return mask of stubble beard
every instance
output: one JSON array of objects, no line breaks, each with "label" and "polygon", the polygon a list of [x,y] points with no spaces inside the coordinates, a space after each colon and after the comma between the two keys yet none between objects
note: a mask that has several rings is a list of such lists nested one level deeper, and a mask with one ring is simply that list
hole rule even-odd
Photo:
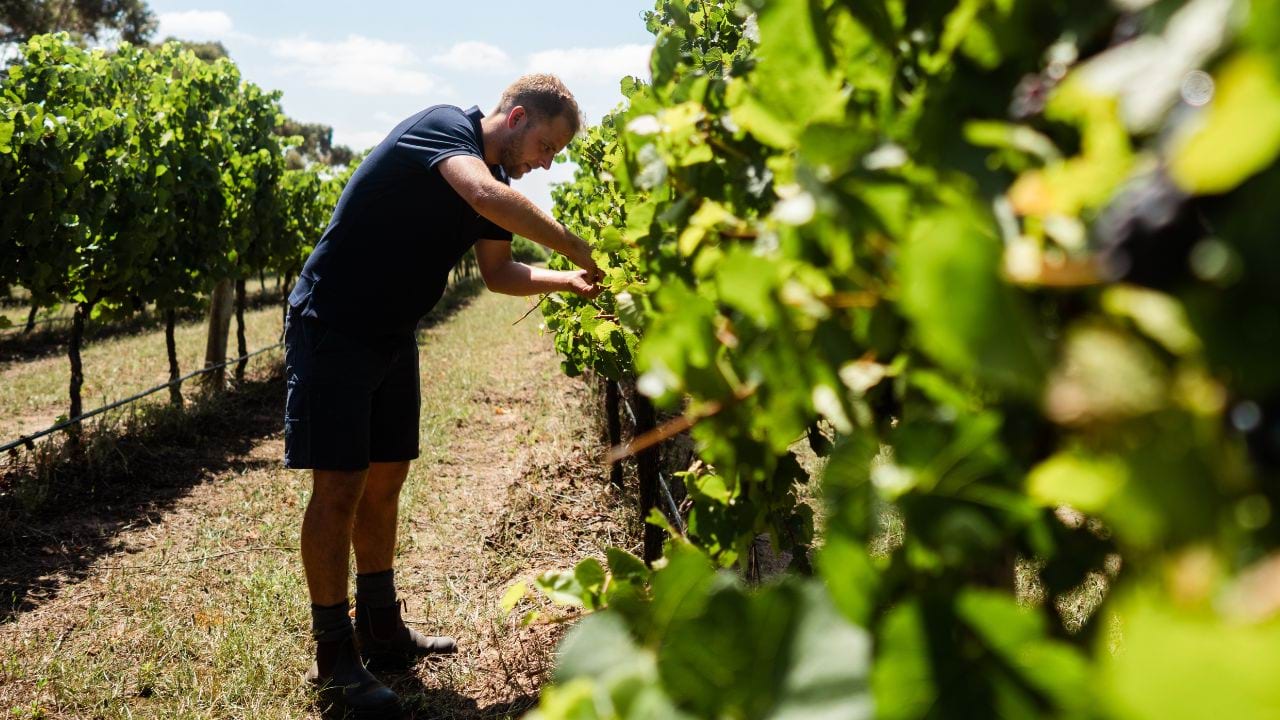
[{"label": "stubble beard", "polygon": [[509,177],[520,178],[524,173],[520,172],[520,168],[524,163],[520,161],[519,154],[522,142],[528,130],[528,126],[526,125],[508,137],[500,152],[500,163]]}]

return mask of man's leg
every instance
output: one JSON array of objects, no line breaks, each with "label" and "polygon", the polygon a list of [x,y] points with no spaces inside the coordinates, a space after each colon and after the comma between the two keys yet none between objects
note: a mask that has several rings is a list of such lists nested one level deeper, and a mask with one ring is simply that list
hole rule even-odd
[{"label": "man's leg", "polygon": [[455,652],[456,645],[452,638],[425,636],[405,626],[395,588],[393,567],[396,541],[399,496],[410,466],[409,461],[398,462],[371,463],[363,495],[358,506],[352,538],[357,562],[356,618],[357,635],[362,653],[371,668],[400,666],[419,656]]},{"label": "man's leg", "polygon": [[307,674],[307,679],[323,689],[330,698],[356,712],[358,717],[388,717],[398,711],[398,699],[394,693],[370,674],[362,664],[354,642],[353,631],[348,614],[348,576],[351,541],[357,510],[366,481],[366,471],[351,472],[315,470],[313,474],[313,492],[304,515],[301,536],[302,557],[312,604],[313,634],[317,641],[316,661]]},{"label": "man's leg", "polygon": [[[351,541],[357,511],[366,482],[367,470],[341,471],[322,468],[362,467],[369,458],[367,413],[371,399],[363,372],[368,369],[368,349],[315,320],[306,318],[294,307],[286,317],[286,370],[288,379],[285,407],[285,465],[291,468],[312,468],[312,492],[302,520],[301,554],[311,602],[312,634],[316,642],[315,662],[303,677],[318,690],[320,697],[354,712],[357,718],[400,717],[398,696],[370,673],[361,661],[349,612],[348,582]],[[323,343],[328,351],[317,352]]]},{"label": "man's leg", "polygon": [[392,569],[396,542],[399,494],[409,471],[410,461],[399,462],[371,463],[365,480],[364,489],[354,515],[354,532],[350,537],[355,550],[357,573],[365,575],[381,572]]},{"label": "man's leg", "polygon": [[336,471],[314,470],[313,475],[313,492],[305,512],[301,534],[301,552],[312,603],[321,606],[330,606],[348,599],[349,556],[357,510],[366,482],[366,471]]}]

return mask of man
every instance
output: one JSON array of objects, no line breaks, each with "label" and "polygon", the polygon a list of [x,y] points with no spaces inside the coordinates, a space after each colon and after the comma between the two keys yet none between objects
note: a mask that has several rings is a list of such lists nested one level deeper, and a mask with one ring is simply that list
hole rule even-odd
[{"label": "man", "polygon": [[[572,94],[552,75],[528,75],[508,87],[492,115],[445,105],[431,107],[401,122],[366,158],[345,188],[328,227],[305,266],[292,293],[286,333],[287,396],[285,466],[312,470],[313,492],[302,523],[301,552],[312,605],[316,660],[306,677],[332,699],[363,716],[378,717],[398,710],[398,698],[366,669],[402,665],[424,654],[455,651],[453,639],[426,637],[405,626],[394,585],[393,564],[399,492],[418,449],[419,384],[415,324],[441,298],[452,266],[474,245],[483,281],[492,291],[521,295],[567,290],[592,299],[599,293],[600,272],[586,243],[540,210],[507,183],[536,168],[546,168],[580,129],[580,113]],[[509,246],[515,232],[567,256],[581,270],[553,271],[513,262]],[[348,617],[348,559],[354,546],[357,570],[355,628]]]}]

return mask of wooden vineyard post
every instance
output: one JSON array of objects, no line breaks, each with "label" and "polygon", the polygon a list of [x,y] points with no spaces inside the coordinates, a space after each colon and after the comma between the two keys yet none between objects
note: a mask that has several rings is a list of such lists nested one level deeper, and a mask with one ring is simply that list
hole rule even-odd
[{"label": "wooden vineyard post", "polygon": [[[622,441],[620,397],[620,388],[618,382],[605,378],[605,412],[608,436],[607,441],[610,450],[620,445]],[[610,469],[610,482],[620,493],[624,488],[622,461],[612,462]]]},{"label": "wooden vineyard post", "polygon": [[[78,303],[75,307],[70,341],[68,345],[68,354],[71,372],[69,387],[69,419],[78,418],[82,413],[81,389],[84,381],[81,353],[86,318],[90,312],[90,306],[85,303]],[[68,437],[73,447],[79,448],[81,439],[81,426],[77,424],[68,429]]]},{"label": "wooden vineyard post", "polygon": [[246,302],[246,283],[243,277],[236,279],[235,286],[235,314],[237,322],[237,356],[241,358],[235,368],[235,378],[237,383],[243,383],[248,361],[245,357],[248,353],[244,317]]},{"label": "wooden vineyard post", "polygon": [[[219,282],[214,288],[210,302],[207,343],[206,347],[205,368],[225,363],[227,357],[227,344],[234,301],[234,291],[232,281],[228,279]],[[225,368],[220,368],[205,375],[205,385],[220,393],[225,384]]]},{"label": "wooden vineyard post", "polygon": [[180,371],[177,358],[175,334],[176,320],[176,311],[173,307],[165,310],[165,330],[166,348],[169,365],[169,380],[171,384],[169,388],[171,406],[180,407],[184,404],[181,392],[181,383],[177,382],[180,376]]},{"label": "wooden vineyard post", "polygon": [[[643,558],[647,564],[661,557],[665,533],[662,529],[644,521],[653,509],[658,508],[659,494],[659,447],[655,445],[637,454],[637,473],[639,484],[639,510],[644,529],[643,550]],[[656,424],[656,413],[650,400],[634,390],[631,394],[633,408],[635,415],[635,428],[633,437],[640,437],[654,428]]]}]

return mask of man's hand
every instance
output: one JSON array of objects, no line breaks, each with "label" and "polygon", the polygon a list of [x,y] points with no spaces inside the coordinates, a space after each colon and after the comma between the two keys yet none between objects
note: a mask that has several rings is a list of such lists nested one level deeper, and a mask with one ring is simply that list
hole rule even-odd
[{"label": "man's hand", "polygon": [[[568,290],[586,299],[591,300],[597,297],[602,292],[603,287],[599,285],[593,280],[589,270],[584,269],[575,271],[568,271],[567,276]],[[599,272],[598,267],[595,272]]]},{"label": "man's hand", "polygon": [[593,284],[597,283],[604,279],[604,274],[592,257],[590,247],[584,239],[566,229],[565,233],[572,238],[572,246],[566,256],[576,265],[587,273],[587,279]]},{"label": "man's hand", "polygon": [[[550,292],[572,292],[588,299],[595,299],[603,289],[594,278],[593,271],[588,269],[560,271],[526,265],[513,260],[511,256],[511,243],[507,241],[481,239],[474,245],[481,275],[489,289],[496,292],[515,295],[527,295]],[[588,251],[584,261],[590,261],[590,255]],[[599,274],[599,269],[595,268],[594,273]]]}]

